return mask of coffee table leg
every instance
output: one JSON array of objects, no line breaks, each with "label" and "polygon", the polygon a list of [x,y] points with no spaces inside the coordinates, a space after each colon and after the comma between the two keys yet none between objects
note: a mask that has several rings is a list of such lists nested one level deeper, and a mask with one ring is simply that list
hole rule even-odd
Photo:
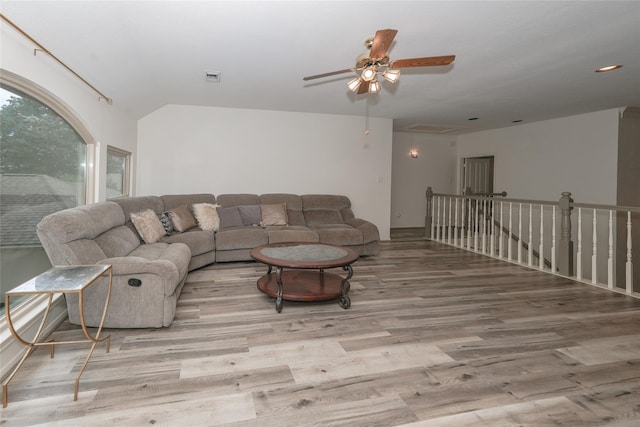
[{"label": "coffee table leg", "polygon": [[278,288],[277,296],[276,301],[276,310],[279,314],[282,310],[283,306],[283,293],[282,272],[283,268],[282,267],[278,267],[277,269],[276,276]]},{"label": "coffee table leg", "polygon": [[350,290],[350,284],[349,280],[353,275],[353,271],[350,265],[345,265],[347,266],[343,266],[343,270],[348,272],[347,276],[342,280],[341,287],[341,295],[339,299],[339,305],[344,309],[349,308],[351,304],[350,297],[347,295]]}]

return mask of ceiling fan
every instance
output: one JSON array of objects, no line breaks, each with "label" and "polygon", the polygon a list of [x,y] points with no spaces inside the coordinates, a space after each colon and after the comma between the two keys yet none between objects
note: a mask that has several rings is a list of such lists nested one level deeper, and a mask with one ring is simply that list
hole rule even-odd
[{"label": "ceiling fan", "polygon": [[388,51],[397,33],[395,29],[383,29],[377,31],[374,37],[367,38],[364,46],[369,50],[357,57],[355,67],[304,77],[305,81],[351,72],[358,72],[359,76],[348,82],[349,89],[359,94],[366,93],[378,93],[380,89],[380,84],[377,79],[379,72],[387,80],[394,83],[398,80],[400,73],[400,68],[448,65],[454,61],[456,55],[403,59],[390,61]]}]

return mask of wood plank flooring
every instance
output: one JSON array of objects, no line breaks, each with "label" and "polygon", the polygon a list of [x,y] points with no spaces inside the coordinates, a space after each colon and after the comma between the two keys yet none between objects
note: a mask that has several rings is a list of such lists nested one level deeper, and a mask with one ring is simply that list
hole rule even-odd
[{"label": "wood plank flooring", "polygon": [[[81,380],[78,402],[73,401],[74,380],[87,352],[84,345],[57,348],[54,360],[43,347],[37,350],[9,386],[9,406],[0,411],[0,426],[218,426],[585,426],[640,426],[640,300],[417,238],[406,237],[382,243],[381,255],[357,260],[351,285],[351,307],[344,311],[336,301],[309,303],[285,302],[282,313],[276,313],[273,300],[257,291],[256,280],[267,270],[258,263],[222,263],[190,273],[179,302],[176,319],[170,328],[108,331],[113,335],[110,354],[99,345]],[[79,327],[65,323],[53,335],[57,340],[82,336]]]}]

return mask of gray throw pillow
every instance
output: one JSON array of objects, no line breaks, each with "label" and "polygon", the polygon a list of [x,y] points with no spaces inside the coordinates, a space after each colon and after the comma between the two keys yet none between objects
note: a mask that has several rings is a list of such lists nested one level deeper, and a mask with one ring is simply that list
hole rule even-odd
[{"label": "gray throw pillow", "polygon": [[245,206],[239,206],[238,208],[242,222],[243,226],[256,226],[260,225],[262,219],[260,206],[256,205],[249,205]]},{"label": "gray throw pillow", "polygon": [[238,207],[219,207],[216,209],[220,220],[220,224],[219,229],[234,227],[239,227],[243,226],[243,224]]}]

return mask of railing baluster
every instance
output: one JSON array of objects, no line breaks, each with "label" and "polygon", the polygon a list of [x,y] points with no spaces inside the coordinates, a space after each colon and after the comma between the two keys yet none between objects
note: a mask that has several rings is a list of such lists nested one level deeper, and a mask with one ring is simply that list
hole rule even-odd
[{"label": "railing baluster", "polygon": [[500,216],[498,232],[499,246],[499,258],[504,258],[504,248],[503,227],[503,204],[501,200],[498,204],[499,204],[500,213],[499,218]]},{"label": "railing baluster", "polygon": [[449,209],[448,213],[447,232],[447,242],[450,246],[451,245],[452,239],[452,231],[453,233],[452,226],[452,204],[453,198],[449,198]]},{"label": "railing baluster", "polygon": [[544,205],[540,204],[540,228],[539,251],[538,255],[539,259],[539,269],[544,270]]},{"label": "railing baluster", "polygon": [[614,289],[614,260],[613,255],[614,251],[613,222],[613,211],[609,209],[609,220],[608,224],[609,226],[608,255],[608,259],[607,263],[608,267],[607,274],[608,282],[607,280],[607,285],[609,289]]},{"label": "railing baluster", "polygon": [[529,203],[530,208],[529,209],[529,219],[528,224],[529,228],[528,229],[529,233],[528,238],[529,236],[528,243],[528,266],[533,266],[533,237],[532,233],[533,225],[533,204]]},{"label": "railing baluster", "polygon": [[453,244],[454,246],[458,246],[458,209],[459,199],[455,198],[455,215],[453,231],[454,231],[453,240]]},{"label": "railing baluster", "polygon": [[476,199],[475,210],[475,215],[474,236],[474,245],[473,249],[478,252],[478,242],[480,230],[479,229],[479,201],[480,200]]},{"label": "railing baluster", "polygon": [[[430,220],[431,222],[430,227],[431,233],[430,231],[430,236],[431,240],[436,238],[435,231],[435,224],[436,220],[435,216],[433,212],[434,203],[433,202],[433,196],[431,196],[431,216]],[[428,188],[431,189],[431,187]]]},{"label": "railing baluster", "polygon": [[486,253],[486,249],[487,227],[487,206],[486,199],[484,199],[483,202],[482,223],[482,253]]},{"label": "railing baluster", "polygon": [[486,225],[489,227],[489,251],[491,254],[491,256],[496,256],[496,225],[494,221],[496,204],[493,202],[493,198],[487,202],[489,206],[489,224]]},{"label": "railing baluster", "polygon": [[511,261],[513,260],[513,255],[511,238],[512,232],[512,202],[509,202],[509,217],[508,222],[509,220],[508,231],[507,240],[508,256],[508,260]]},{"label": "railing baluster", "polygon": [[631,216],[631,211],[627,211],[627,240],[626,263],[626,292],[630,294],[633,292],[633,276],[632,253],[632,236],[631,231],[632,227]]},{"label": "railing baluster", "polygon": [[577,238],[576,269],[577,267],[576,276],[576,280],[581,281],[583,276],[582,265],[582,208],[578,208],[578,233]]},{"label": "railing baluster", "polygon": [[552,273],[556,274],[557,270],[556,265],[556,207],[554,204],[552,207],[552,223],[551,256],[551,269]]},{"label": "railing baluster", "polygon": [[523,249],[522,240],[522,203],[519,203],[519,210],[518,217],[519,215],[518,234],[518,254],[517,261],[518,259],[518,264],[522,264],[522,254],[524,247]]},{"label": "railing baluster", "polygon": [[593,242],[592,255],[592,284],[597,284],[597,214],[596,209],[593,209],[593,217],[592,224],[593,222],[592,233]]},{"label": "railing baluster", "polygon": [[460,239],[459,246],[463,248],[465,247],[465,240],[464,242],[465,234],[465,228],[466,220],[465,222],[466,206],[466,199],[462,199],[461,202],[461,212],[460,233]]},{"label": "railing baluster", "polygon": [[473,200],[469,199],[468,203],[469,209],[467,221],[468,221],[467,234],[466,246],[467,250],[471,250],[471,244],[474,233],[473,232],[473,215],[474,217],[473,208]]},{"label": "railing baluster", "polygon": [[437,219],[436,230],[436,240],[440,242],[441,241],[440,236],[441,238],[440,218],[441,198],[441,196],[438,196],[437,205],[437,210],[436,215]]}]

